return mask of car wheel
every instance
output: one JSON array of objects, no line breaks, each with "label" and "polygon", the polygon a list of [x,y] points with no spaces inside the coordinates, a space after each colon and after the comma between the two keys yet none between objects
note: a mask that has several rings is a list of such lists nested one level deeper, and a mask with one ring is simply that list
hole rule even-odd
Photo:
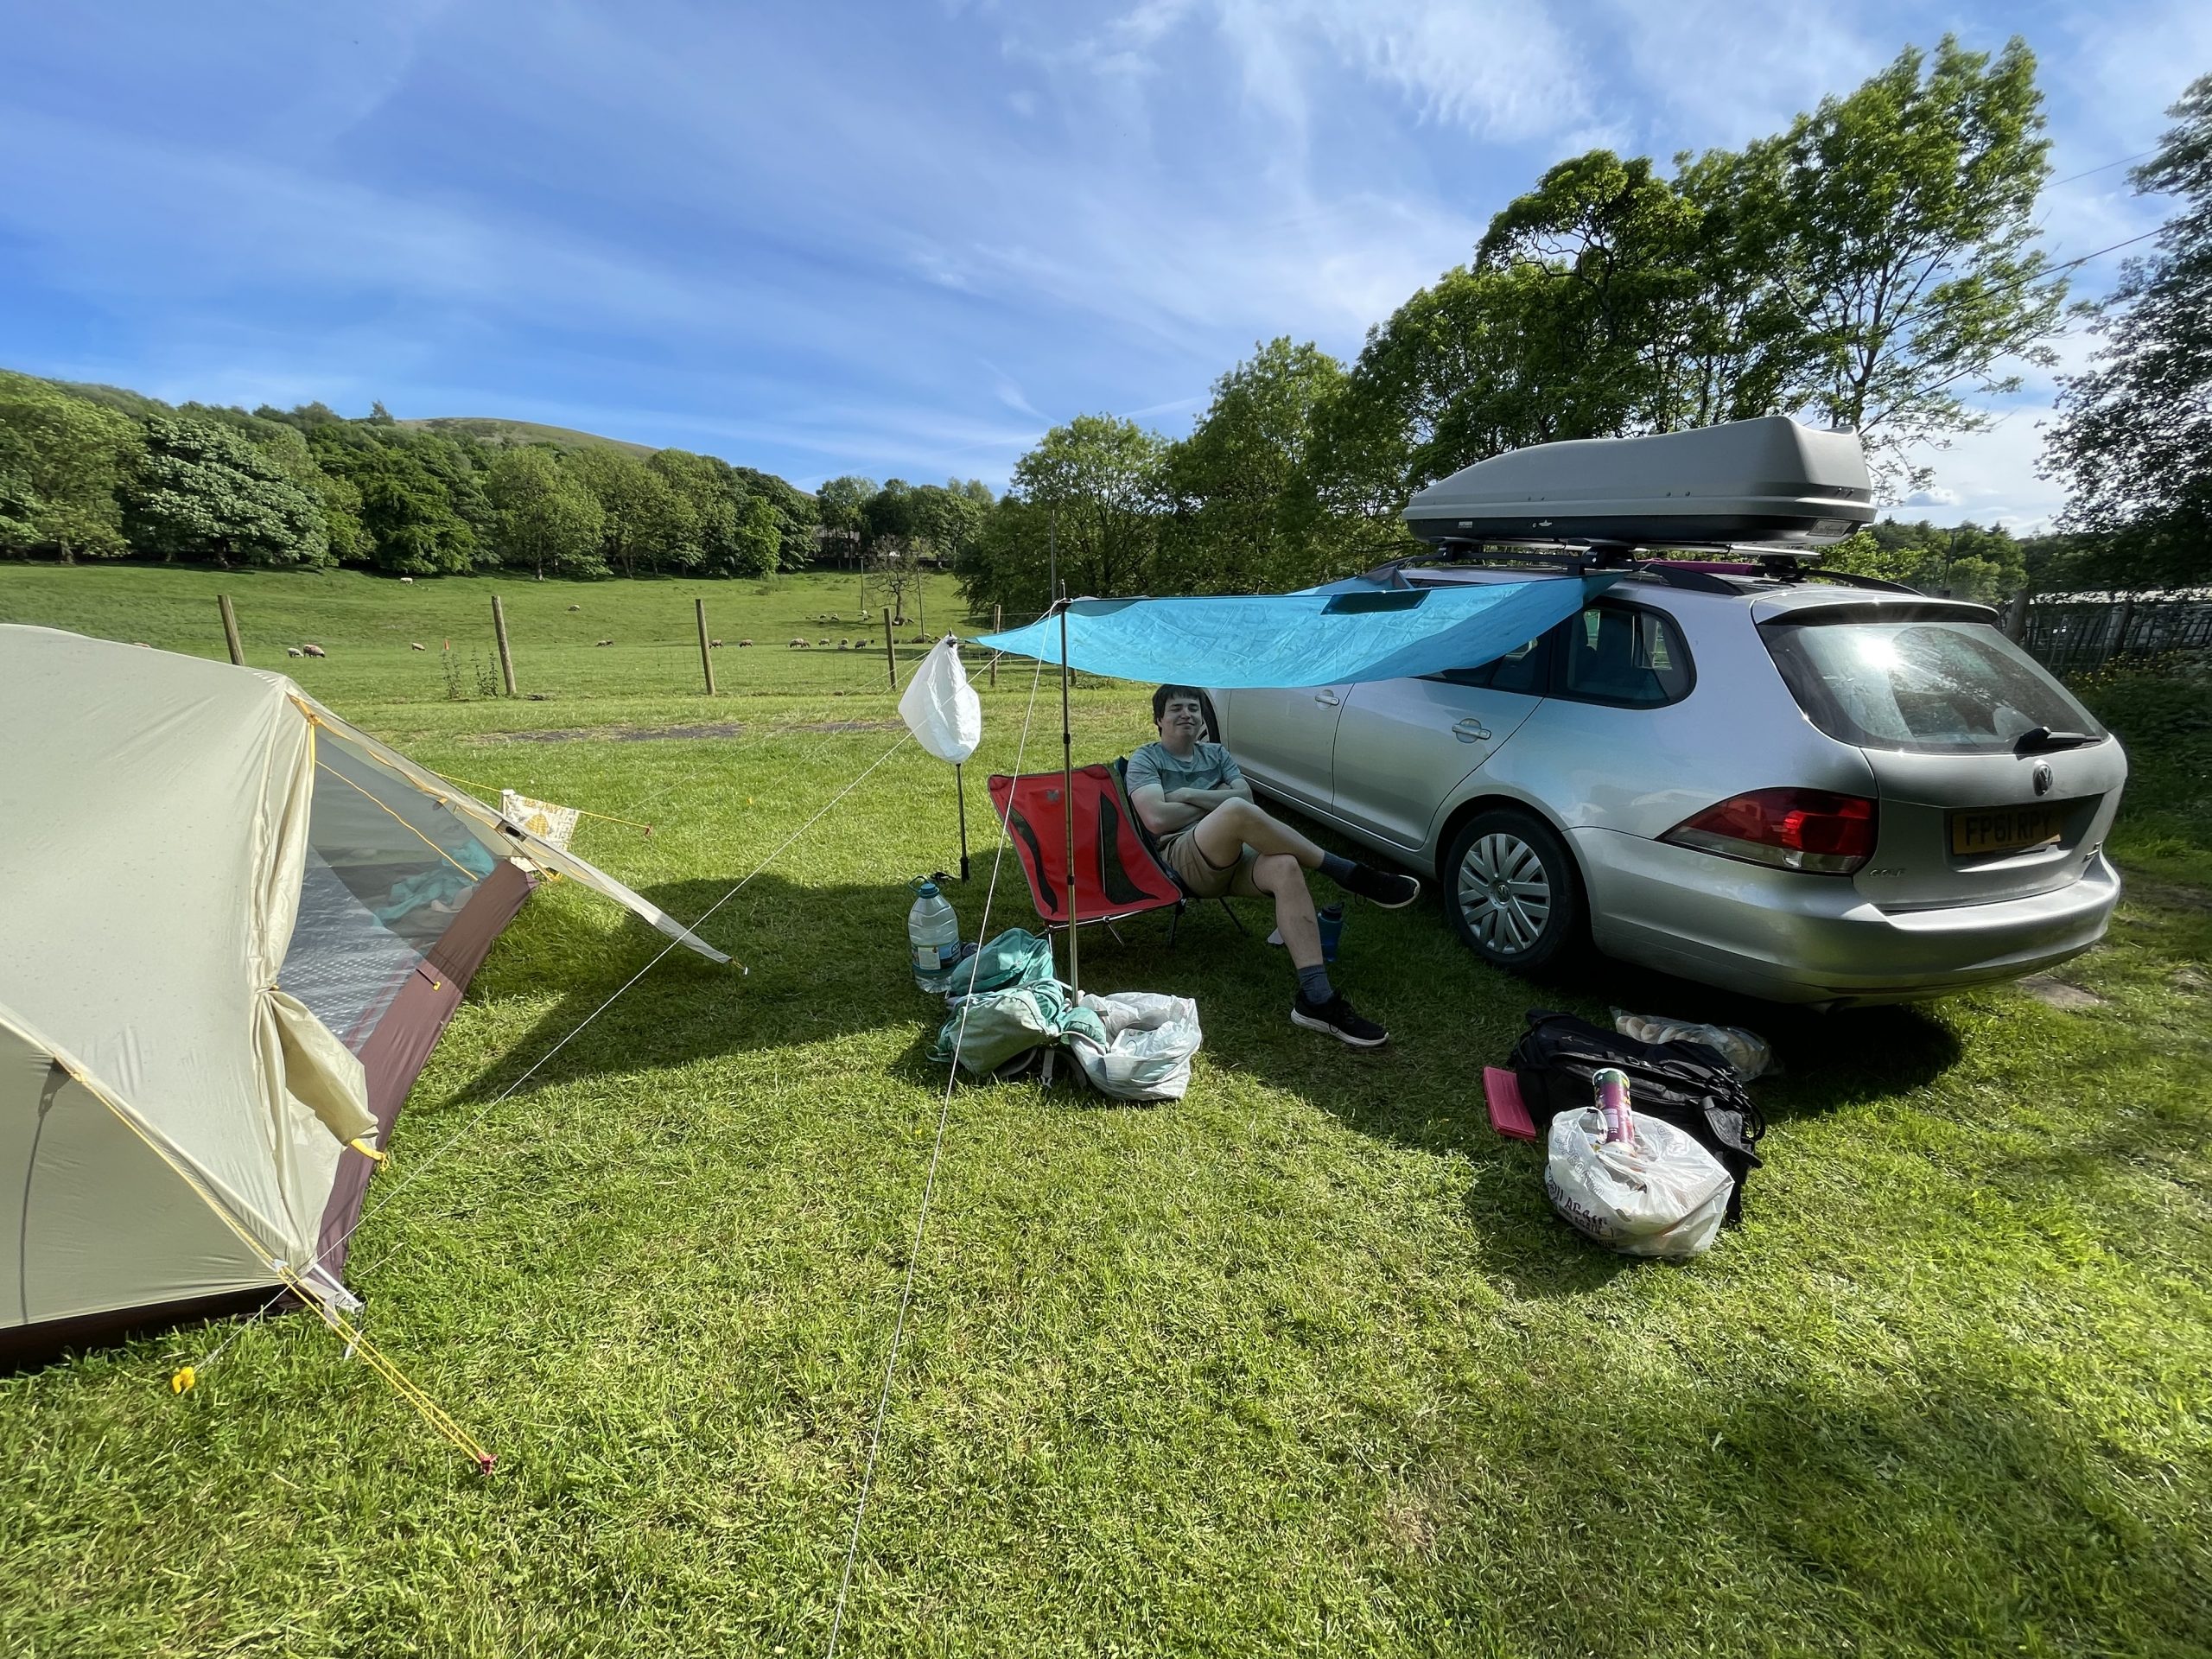
[{"label": "car wheel", "polygon": [[1580,953],[1586,925],[1580,877],[1560,837],[1533,813],[1502,807],[1480,813],[1462,827],[1452,843],[1444,868],[1446,897],[1454,925],[1466,944],[1490,963],[1519,973],[1535,974],[1554,967]]}]

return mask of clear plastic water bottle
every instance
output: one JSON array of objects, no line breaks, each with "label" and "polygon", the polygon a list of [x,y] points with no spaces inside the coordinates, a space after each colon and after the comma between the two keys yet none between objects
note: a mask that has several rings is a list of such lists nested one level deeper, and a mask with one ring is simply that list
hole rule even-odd
[{"label": "clear plastic water bottle", "polygon": [[916,884],[917,896],[910,910],[907,924],[911,963],[918,988],[940,995],[949,988],[951,970],[961,957],[960,931],[956,912],[931,880],[923,879]]}]

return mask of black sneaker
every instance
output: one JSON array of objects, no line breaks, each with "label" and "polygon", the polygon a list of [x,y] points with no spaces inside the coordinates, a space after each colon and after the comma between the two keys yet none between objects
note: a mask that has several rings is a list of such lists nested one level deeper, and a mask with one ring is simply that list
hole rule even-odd
[{"label": "black sneaker", "polygon": [[1411,903],[1420,895],[1421,881],[1410,875],[1386,872],[1356,864],[1342,885],[1351,891],[1383,908],[1401,908]]},{"label": "black sneaker", "polygon": [[1340,992],[1324,1003],[1311,1002],[1301,992],[1294,1000],[1291,1018],[1293,1025],[1331,1034],[1350,1046],[1363,1048],[1379,1047],[1388,1041],[1389,1034],[1384,1027],[1357,1014]]}]

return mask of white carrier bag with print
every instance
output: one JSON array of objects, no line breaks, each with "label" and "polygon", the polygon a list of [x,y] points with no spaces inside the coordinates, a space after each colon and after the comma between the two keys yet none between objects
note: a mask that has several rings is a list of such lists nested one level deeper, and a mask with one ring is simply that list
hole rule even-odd
[{"label": "white carrier bag with print", "polygon": [[1605,1115],[1594,1106],[1556,1114],[1550,1125],[1545,1185],[1552,1206],[1578,1230],[1615,1250],[1631,1255],[1686,1260],[1710,1248],[1726,1212],[1733,1181],[1716,1159],[1686,1132],[1649,1114],[1636,1116],[1632,1139],[1608,1143]]}]

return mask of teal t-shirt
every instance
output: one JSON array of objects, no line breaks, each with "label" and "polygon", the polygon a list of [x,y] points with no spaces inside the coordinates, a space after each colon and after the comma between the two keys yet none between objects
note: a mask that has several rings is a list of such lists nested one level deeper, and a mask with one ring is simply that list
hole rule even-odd
[{"label": "teal t-shirt", "polygon": [[1127,770],[1127,785],[1132,794],[1147,785],[1158,785],[1165,793],[1180,789],[1221,790],[1242,781],[1241,770],[1224,745],[1204,741],[1197,742],[1189,756],[1178,758],[1156,741],[1141,747],[1130,757]]}]

